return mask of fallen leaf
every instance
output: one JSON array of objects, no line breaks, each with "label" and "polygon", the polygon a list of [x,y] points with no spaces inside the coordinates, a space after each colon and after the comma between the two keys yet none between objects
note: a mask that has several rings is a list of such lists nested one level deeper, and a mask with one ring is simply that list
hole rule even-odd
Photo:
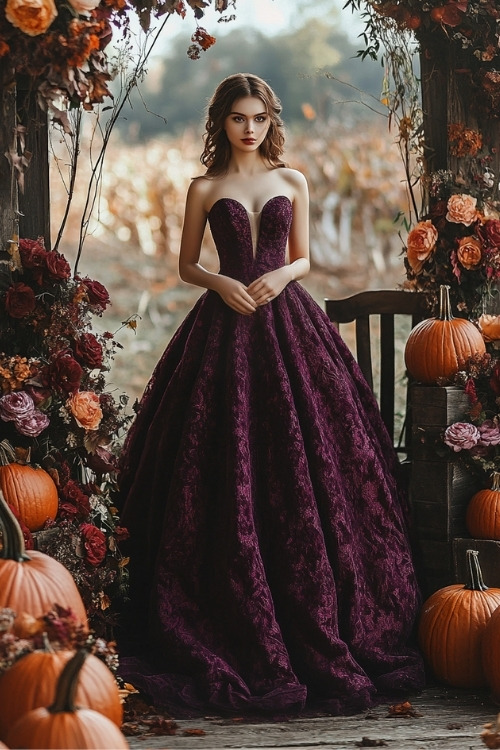
[{"label": "fallen leaf", "polygon": [[205,736],[206,734],[205,730],[193,728],[191,729],[188,728],[183,731],[183,735],[186,736]]},{"label": "fallen leaf", "polygon": [[423,715],[415,710],[410,702],[408,701],[399,704],[390,705],[387,716],[390,717],[399,716],[416,717],[420,717]]}]

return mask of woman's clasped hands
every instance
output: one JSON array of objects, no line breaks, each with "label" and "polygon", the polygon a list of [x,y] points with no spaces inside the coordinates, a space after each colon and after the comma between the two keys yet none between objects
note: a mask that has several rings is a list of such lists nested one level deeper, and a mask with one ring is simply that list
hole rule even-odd
[{"label": "woman's clasped hands", "polygon": [[286,266],[264,274],[247,286],[238,280],[225,276],[220,275],[218,281],[216,290],[226,304],[238,313],[249,315],[255,312],[257,308],[270,302],[277,297],[292,279],[290,269]]}]

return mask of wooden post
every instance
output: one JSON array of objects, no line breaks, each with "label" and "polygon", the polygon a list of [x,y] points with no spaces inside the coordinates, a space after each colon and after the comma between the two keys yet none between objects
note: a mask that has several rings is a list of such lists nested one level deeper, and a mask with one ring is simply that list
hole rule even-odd
[{"label": "wooden post", "polygon": [[20,237],[34,239],[40,236],[44,238],[45,246],[49,250],[51,245],[50,234],[50,201],[49,178],[48,143],[48,115],[39,108],[36,93],[29,84],[21,79],[18,83],[17,90],[17,107],[18,121],[26,127],[26,149],[32,154],[30,164],[25,174],[24,191],[19,191],[20,227]]},{"label": "wooden post", "polygon": [[0,290],[4,289],[9,286],[10,278],[8,243],[12,238],[15,226],[15,217],[13,199],[13,192],[17,189],[11,178],[11,169],[8,159],[5,155],[11,147],[13,141],[16,118],[16,95],[14,86],[8,87],[0,87],[0,104],[1,108],[0,125]]}]

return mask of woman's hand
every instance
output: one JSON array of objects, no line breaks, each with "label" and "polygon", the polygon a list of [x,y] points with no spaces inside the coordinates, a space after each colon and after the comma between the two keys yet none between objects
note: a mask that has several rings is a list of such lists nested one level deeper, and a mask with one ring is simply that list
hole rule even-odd
[{"label": "woman's hand", "polygon": [[276,298],[292,279],[292,274],[289,266],[286,266],[267,273],[255,280],[248,286],[247,291],[257,306],[261,306]]},{"label": "woman's hand", "polygon": [[239,281],[223,275],[218,275],[216,280],[213,284],[213,288],[221,297],[226,304],[238,313],[249,315],[255,312],[257,304],[249,293],[247,287]]}]

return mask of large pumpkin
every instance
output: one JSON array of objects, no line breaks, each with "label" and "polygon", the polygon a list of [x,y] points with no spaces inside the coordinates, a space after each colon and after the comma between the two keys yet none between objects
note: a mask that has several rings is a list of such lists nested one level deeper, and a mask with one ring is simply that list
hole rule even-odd
[{"label": "large pumpkin", "polygon": [[[5,739],[7,732],[22,715],[35,708],[49,706],[54,700],[57,682],[67,662],[74,656],[75,652],[68,650],[54,651],[47,642],[44,649],[35,651],[22,657],[0,676],[0,738]],[[75,700],[79,706],[92,709],[104,715],[120,727],[123,719],[123,709],[116,681],[112,673],[100,658],[89,654],[81,670]]]},{"label": "large pumpkin", "polygon": [[14,462],[0,466],[0,489],[9,505],[14,508],[20,519],[30,531],[39,531],[48,520],[53,521],[57,515],[58,507],[58,494],[56,486],[49,474],[43,469],[24,464]]},{"label": "large pumpkin", "polygon": [[482,639],[482,663],[485,676],[494,698],[496,702],[500,702],[500,607],[495,610],[485,628]]},{"label": "large pumpkin", "polygon": [[87,627],[87,617],[85,607],[77,587],[69,571],[60,563],[51,557],[39,551],[26,552],[23,536],[18,523],[0,491],[0,525],[3,532],[2,549],[0,553],[0,607],[10,608],[17,612],[25,612],[36,617],[41,617],[54,608],[54,603],[70,609],[81,624]]},{"label": "large pumpkin", "polygon": [[23,715],[9,730],[6,741],[8,746],[14,749],[19,748],[34,749],[43,748],[52,749],[72,748],[102,750],[126,750],[129,746],[124,736],[115,724],[105,716],[91,709],[75,707],[75,697],[81,668],[87,655],[85,650],[79,650],[66,664],[59,678],[54,702],[48,707],[39,707]]},{"label": "large pumpkin", "polygon": [[487,681],[482,667],[481,648],[481,640],[486,626],[492,614],[500,604],[500,588],[489,588],[484,584],[478,560],[478,553],[474,550],[467,550],[468,580],[466,584],[454,584],[440,589],[429,597],[423,605],[419,623],[418,636],[421,649],[428,664],[437,679],[455,687],[466,688],[474,688],[486,685]]},{"label": "large pumpkin", "polygon": [[451,313],[449,293],[449,285],[440,285],[440,309],[438,317],[426,319],[417,324],[410,333],[405,348],[405,362],[407,370],[414,379],[425,384],[434,384],[440,379],[448,380],[453,377],[468,359],[473,356],[484,354],[486,350],[482,335],[471,321],[461,318],[455,318]]},{"label": "large pumpkin", "polygon": [[500,540],[500,473],[494,472],[492,480],[492,485],[490,489],[483,489],[474,494],[467,507],[466,514],[466,526],[472,538]]}]

